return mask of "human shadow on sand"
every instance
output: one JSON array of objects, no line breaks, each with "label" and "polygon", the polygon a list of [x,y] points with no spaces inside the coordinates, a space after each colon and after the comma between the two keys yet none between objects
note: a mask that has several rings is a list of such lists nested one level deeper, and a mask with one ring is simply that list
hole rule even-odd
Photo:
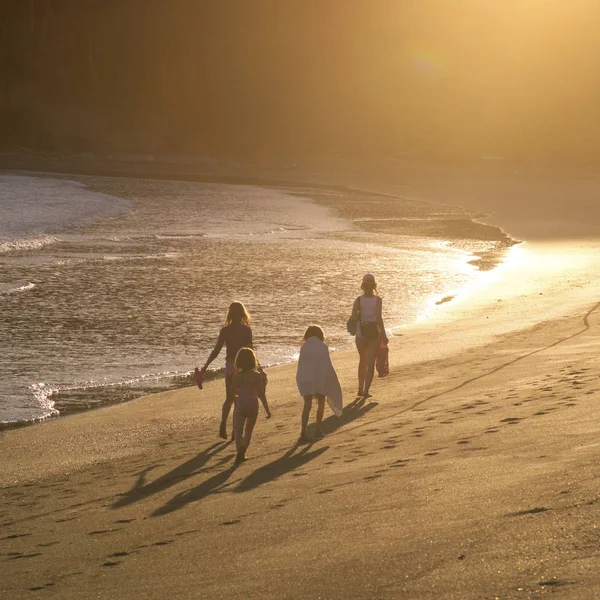
[{"label": "human shadow on sand", "polygon": [[[371,401],[367,404],[365,398],[361,397],[356,399],[344,407],[342,415],[339,417],[332,415],[323,420],[321,424],[321,431],[325,434],[331,434],[345,425],[364,415],[378,406],[378,403]],[[309,432],[313,429],[314,425],[309,426]]]},{"label": "human shadow on sand", "polygon": [[226,491],[235,492],[242,492],[251,490],[263,484],[274,480],[302,466],[327,451],[328,447],[319,448],[318,450],[310,451],[311,445],[301,447],[297,443],[280,458],[257,469],[238,483],[235,487],[231,488],[236,482],[228,483],[228,480],[240,465],[232,465],[227,469],[211,477],[192,489],[180,493],[175,496],[164,505],[155,510],[151,515],[153,517],[162,516],[183,508],[191,503],[200,501],[211,494],[222,493]]},{"label": "human shadow on sand", "polygon": [[293,447],[288,450],[283,456],[257,469],[241,481],[232,491],[237,493],[252,490],[259,486],[272,481],[305,465],[328,450],[328,446],[311,451],[312,443],[301,447],[297,442]]},{"label": "human shadow on sand", "polygon": [[192,489],[181,492],[175,496],[165,504],[154,511],[151,515],[153,517],[162,516],[183,508],[191,503],[199,501],[212,493],[218,493],[221,488],[225,487],[228,479],[240,465],[234,464],[225,470],[211,477]]},{"label": "human shadow on sand", "polygon": [[132,488],[117,500],[111,507],[113,509],[124,507],[146,498],[154,494],[162,491],[181,481],[193,476],[214,456],[229,446],[230,442],[217,442],[204,450],[196,456],[155,480],[146,485],[146,475],[155,467],[151,466],[145,469],[138,475],[138,479]]}]

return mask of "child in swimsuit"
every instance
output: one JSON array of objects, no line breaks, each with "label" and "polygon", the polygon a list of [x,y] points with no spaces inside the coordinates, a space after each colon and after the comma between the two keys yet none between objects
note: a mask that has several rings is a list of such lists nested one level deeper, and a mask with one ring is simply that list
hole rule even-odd
[{"label": "child in swimsuit", "polygon": [[266,414],[267,419],[272,416],[266,398],[263,375],[259,372],[259,368],[255,353],[251,348],[241,348],[236,355],[234,367],[235,371],[232,380],[232,386],[235,396],[234,431],[237,452],[236,459],[236,465],[246,460],[245,453],[249,445],[253,430],[258,414],[258,400],[260,399]]}]

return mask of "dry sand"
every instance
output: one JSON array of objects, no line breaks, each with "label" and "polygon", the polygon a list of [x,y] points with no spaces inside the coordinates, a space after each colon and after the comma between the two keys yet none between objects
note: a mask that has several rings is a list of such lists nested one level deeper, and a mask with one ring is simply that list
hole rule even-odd
[{"label": "dry sand", "polygon": [[[596,475],[600,449],[600,296],[596,279],[600,269],[600,245],[589,238],[519,245],[482,288],[467,291],[455,301],[438,307],[429,319],[403,331],[390,343],[391,375],[374,383],[372,399],[354,403],[356,356],[354,351],[335,353],[334,363],[343,384],[347,407],[342,418],[327,417],[324,440],[297,448],[300,412],[292,365],[270,369],[268,393],[274,418],[259,418],[247,463],[234,467],[234,448],[216,437],[223,382],[142,398],[133,402],[4,433],[0,439],[2,458],[0,516],[0,598],[313,598],[500,599],[541,597],[589,599],[600,598],[600,500]],[[534,222],[515,218],[525,239]]]}]

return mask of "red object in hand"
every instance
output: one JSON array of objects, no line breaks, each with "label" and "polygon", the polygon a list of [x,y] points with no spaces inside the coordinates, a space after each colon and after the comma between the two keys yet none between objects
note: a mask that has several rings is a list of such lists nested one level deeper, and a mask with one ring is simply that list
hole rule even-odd
[{"label": "red object in hand", "polygon": [[195,380],[199,389],[202,390],[203,388],[204,375],[204,371],[200,370],[196,367],[194,372],[195,378]]},{"label": "red object in hand", "polygon": [[389,373],[389,352],[388,345],[382,342],[378,350],[376,360],[376,367],[379,377],[386,377]]}]

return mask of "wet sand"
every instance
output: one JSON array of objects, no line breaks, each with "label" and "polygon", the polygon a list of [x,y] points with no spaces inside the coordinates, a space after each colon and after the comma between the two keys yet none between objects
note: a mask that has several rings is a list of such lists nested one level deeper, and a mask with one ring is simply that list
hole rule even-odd
[{"label": "wet sand", "polygon": [[[600,597],[597,464],[600,453],[600,313],[597,277],[600,267],[600,243],[590,239],[533,242],[513,248],[505,265],[491,272],[488,284],[441,305],[428,320],[398,332],[390,347],[391,375],[374,383],[372,399],[355,401],[355,351],[334,353],[333,360],[344,389],[346,407],[342,419],[327,416],[324,440],[297,447],[301,405],[294,382],[295,365],[270,368],[268,394],[274,417],[268,421],[260,415],[246,463],[234,467],[234,446],[216,437],[224,382],[145,397],[136,401],[4,433],[0,438],[2,457],[0,515],[0,597],[13,598],[380,598],[456,599],[557,597],[583,599]],[[518,235],[527,239],[526,223]]]}]

